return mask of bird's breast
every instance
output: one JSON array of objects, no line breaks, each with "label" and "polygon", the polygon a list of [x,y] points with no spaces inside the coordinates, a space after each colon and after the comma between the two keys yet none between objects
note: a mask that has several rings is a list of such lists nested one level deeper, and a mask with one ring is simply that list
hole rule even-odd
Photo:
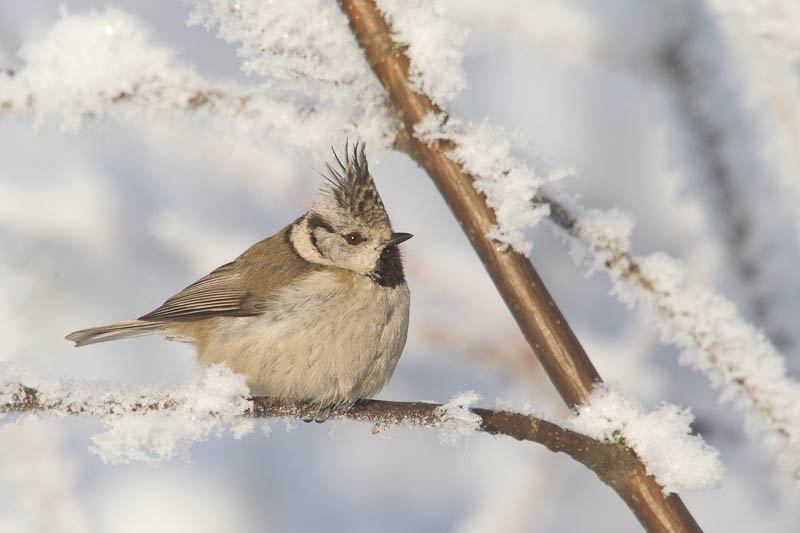
[{"label": "bird's breast", "polygon": [[277,396],[285,399],[315,401],[322,405],[347,403],[376,394],[390,378],[405,344],[409,315],[409,292],[406,283],[387,288],[364,276],[335,268],[316,272],[282,290],[264,303],[265,314],[255,317],[219,317],[209,320],[208,333],[198,340],[198,357],[205,365],[226,360],[234,371],[248,375],[253,394]]}]

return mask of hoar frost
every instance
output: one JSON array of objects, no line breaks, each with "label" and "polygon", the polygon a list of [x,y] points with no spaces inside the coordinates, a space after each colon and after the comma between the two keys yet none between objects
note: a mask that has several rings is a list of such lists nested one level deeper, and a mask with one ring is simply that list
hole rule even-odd
[{"label": "hoar frost", "polygon": [[438,411],[440,415],[439,434],[440,443],[450,446],[455,446],[463,439],[471,435],[480,428],[482,421],[480,416],[470,411],[470,407],[482,398],[475,391],[465,391],[454,397],[448,402],[439,407]]},{"label": "hoar frost", "polygon": [[[294,0],[290,2],[264,2],[260,0],[242,0],[232,5],[229,0],[195,0],[188,25],[202,25],[208,30],[216,28],[218,38],[238,46],[237,54],[242,58],[242,70],[249,74],[255,74],[266,80],[260,88],[282,100],[286,98],[309,102],[315,114],[323,113],[333,119],[296,133],[286,132],[294,144],[311,148],[329,145],[331,139],[348,135],[355,137],[380,140],[381,144],[390,145],[396,134],[397,121],[390,116],[385,92],[371,71],[348,26],[347,19],[335,3],[313,0]],[[297,122],[304,122],[308,117],[300,116],[286,124],[286,130],[297,130]]]},{"label": "hoar frost", "polygon": [[[690,283],[685,266],[661,252],[639,257],[629,255],[629,236],[632,219],[618,211],[587,210],[578,218],[575,228],[579,238],[594,252],[593,269],[603,268],[612,279],[612,294],[630,307],[638,304],[657,326],[663,341],[674,344],[681,349],[679,363],[703,372],[708,378],[713,387],[721,389],[721,400],[733,400],[734,406],[747,414],[745,429],[754,437],[776,449],[778,463],[799,478],[800,458],[800,384],[787,373],[785,362],[765,335],[742,317],[733,303],[708,288]],[[634,263],[634,274],[626,272]],[[766,429],[767,439],[761,438]]]},{"label": "hoar frost", "polygon": [[566,168],[552,168],[545,177],[538,175],[532,164],[526,163],[515,155],[515,147],[505,132],[486,123],[477,124],[473,123],[466,124],[458,119],[443,114],[429,113],[415,126],[414,135],[425,143],[431,144],[438,140],[450,140],[455,146],[446,155],[475,177],[473,184],[476,190],[485,194],[488,206],[494,210],[498,224],[485,236],[526,255],[532,250],[532,243],[525,235],[525,231],[535,226],[540,220],[549,215],[549,206],[545,204],[533,204],[534,197],[540,186],[562,179],[573,172]]},{"label": "hoar frost", "polygon": [[450,101],[467,86],[462,68],[463,46],[468,32],[442,16],[443,8],[441,3],[428,0],[378,0],[378,7],[385,14],[393,32],[393,39],[408,46],[406,53],[410,60],[411,68],[409,76],[413,89],[428,95],[436,104],[443,105]]},{"label": "hoar frost", "polygon": [[622,436],[626,445],[633,449],[642,460],[647,470],[664,488],[665,494],[686,489],[700,489],[712,486],[720,480],[724,471],[718,457],[718,451],[705,443],[700,435],[692,435],[690,425],[694,418],[690,411],[664,402],[657,411],[646,412],[634,400],[627,398],[614,388],[605,384],[596,387],[586,402],[579,407],[576,415],[567,421],[568,428],[601,440],[616,441]]},{"label": "hoar frost", "polygon": [[36,402],[46,414],[52,416],[80,415],[97,417],[105,426],[105,431],[92,437],[93,445],[90,450],[106,462],[114,464],[143,461],[151,464],[180,455],[187,456],[191,444],[208,440],[212,435],[221,436],[227,427],[236,440],[251,432],[255,424],[255,420],[247,415],[252,406],[246,376],[233,373],[225,363],[195,368],[184,385],[175,390],[157,389],[153,387],[124,388],[119,386],[106,387],[80,382],[49,381],[7,364],[0,366],[0,403],[14,404],[22,393],[21,383],[36,390]]},{"label": "hoar frost", "polygon": [[107,431],[92,437],[94,445],[90,450],[99,455],[103,461],[115,464],[137,460],[154,463],[180,455],[186,456],[191,443],[207,441],[212,433],[221,436],[225,427],[229,427],[234,437],[238,439],[251,432],[255,424],[252,419],[243,417],[251,405],[245,376],[233,373],[224,363],[205,368],[197,368],[185,384],[168,397],[176,405],[172,409],[126,412],[121,415],[106,415],[102,419]]},{"label": "hoar frost", "polygon": [[[346,20],[336,7],[305,0],[280,8],[281,3],[240,2],[238,9],[231,10],[229,1],[197,1],[189,23],[203,23],[208,29],[217,24],[220,38],[239,44],[245,70],[263,78],[262,83],[246,85],[208,80],[178,61],[179,53],[155,42],[146,23],[116,8],[72,14],[63,9],[61,19],[40,39],[27,42],[18,53],[25,65],[11,76],[0,73],[0,104],[11,113],[34,114],[38,125],[51,116],[61,120],[64,128],[72,129],[82,125],[83,118],[107,116],[138,121],[145,117],[160,123],[173,116],[164,112],[189,113],[191,117],[225,119],[224,134],[254,136],[259,142],[265,133],[291,146],[315,151],[327,146],[332,138],[357,137],[391,145],[397,123],[388,113],[383,90],[371,72],[347,27]],[[269,27],[272,32],[262,32],[261,27]]]},{"label": "hoar frost", "polygon": [[[5,89],[5,96],[12,102],[30,100],[39,116],[64,113],[68,110],[79,110],[65,116],[65,126],[74,127],[80,123],[80,113],[102,114],[110,100],[132,94],[137,91],[144,92],[167,77],[185,83],[191,76],[189,70],[176,69],[173,64],[173,52],[169,49],[151,44],[149,32],[135,17],[116,9],[72,16],[62,9],[62,19],[53,26],[42,40],[25,44],[18,53],[26,65]],[[160,97],[169,99],[175,95],[167,94]],[[152,103],[157,105],[158,99],[154,98]]]}]

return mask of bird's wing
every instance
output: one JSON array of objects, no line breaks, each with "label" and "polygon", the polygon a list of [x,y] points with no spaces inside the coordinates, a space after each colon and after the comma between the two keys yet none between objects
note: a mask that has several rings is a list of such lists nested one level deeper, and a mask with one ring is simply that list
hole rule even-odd
[{"label": "bird's wing", "polygon": [[209,274],[200,279],[169,299],[163,305],[138,319],[148,321],[158,321],[171,320],[176,321],[193,320],[215,316],[251,316],[263,313],[264,307],[258,304],[258,299],[244,285],[235,263],[231,262],[218,268]]},{"label": "bird's wing", "polygon": [[139,319],[147,321],[188,321],[217,316],[253,316],[262,314],[267,310],[271,302],[282,289],[307,276],[320,267],[302,259],[290,243],[290,233],[295,221],[278,233],[254,245],[233,262],[223,265],[167,300],[163,305]]}]

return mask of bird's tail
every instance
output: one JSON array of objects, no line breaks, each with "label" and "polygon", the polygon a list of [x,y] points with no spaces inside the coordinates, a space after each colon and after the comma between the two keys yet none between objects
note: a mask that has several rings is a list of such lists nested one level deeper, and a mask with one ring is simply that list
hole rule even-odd
[{"label": "bird's tail", "polygon": [[67,340],[74,341],[76,347],[94,343],[127,338],[148,335],[160,332],[164,326],[164,322],[158,322],[138,320],[133,320],[129,321],[124,321],[77,331],[71,333],[65,337]]}]

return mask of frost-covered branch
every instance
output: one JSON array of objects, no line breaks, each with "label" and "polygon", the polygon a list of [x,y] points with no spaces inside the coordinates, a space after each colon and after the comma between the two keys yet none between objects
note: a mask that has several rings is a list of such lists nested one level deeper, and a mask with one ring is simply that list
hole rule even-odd
[{"label": "frost-covered branch", "polygon": [[[568,328],[560,316],[551,321],[524,314],[531,309],[550,309],[556,307],[549,298],[522,294],[541,281],[528,282],[536,273],[525,272],[526,257],[515,263],[513,252],[501,253],[486,235],[525,253],[529,247],[522,237],[524,228],[532,226],[549,208],[550,218],[591,249],[596,267],[606,269],[616,281],[614,293],[627,304],[640,303],[645,310],[656,310],[665,320],[659,322],[664,340],[676,344],[683,350],[682,361],[708,374],[714,386],[724,386],[723,399],[733,399],[738,407],[751,407],[762,423],[782,438],[785,454],[780,458],[795,472],[800,466],[800,386],[786,375],[785,363],[767,338],[739,315],[731,303],[708,289],[690,286],[681,267],[663,254],[635,258],[628,250],[627,237],[629,222],[625,215],[583,210],[555,200],[537,191],[537,187],[559,177],[540,178],[532,168],[513,155],[509,140],[487,126],[463,123],[405,85],[409,61],[388,36],[379,47],[381,30],[374,25],[363,32],[370,37],[362,45],[404,119],[409,139],[407,149],[429,172],[446,197],[534,349],[562,395],[581,380],[569,381],[583,372],[583,351],[578,343],[552,342]],[[525,328],[532,322],[553,336],[543,340]],[[528,218],[519,216],[520,200],[528,203]],[[345,6],[365,5],[369,2],[346,2]],[[359,8],[358,15],[363,17],[368,8]],[[350,24],[366,25],[363,18]],[[560,358],[566,345],[570,354]],[[483,194],[473,195],[473,187]],[[515,219],[517,225],[506,223]]]},{"label": "frost-covered branch", "polygon": [[[498,216],[487,200],[487,195],[477,189],[475,176],[451,155],[458,146],[451,140],[419,135],[416,130],[433,116],[442,123],[448,123],[448,116],[427,96],[414,91],[410,77],[410,62],[401,44],[394,41],[389,26],[373,1],[340,2],[350,20],[351,28],[362,46],[370,64],[388,92],[395,114],[401,117],[405,126],[406,150],[424,168],[437,186],[467,235],[527,339],[534,348],[544,367],[560,394],[570,406],[578,405],[590,394],[594,384],[600,381],[599,376],[527,258],[519,252],[509,250],[486,235],[497,231]],[[508,195],[532,198],[535,189],[529,188],[521,196],[517,190]]]},{"label": "frost-covered branch", "polygon": [[[115,9],[76,15],[65,14],[41,40],[26,44],[19,53],[25,65],[17,71],[0,71],[0,114],[33,116],[38,122],[54,118],[67,127],[75,127],[83,118],[97,118],[109,115],[138,121],[145,117],[163,117],[164,112],[189,112],[200,117],[228,120],[236,128],[256,137],[267,134],[283,140],[291,146],[316,149],[329,144],[331,130],[354,136],[370,131],[372,138],[390,137],[393,123],[382,110],[385,106],[368,98],[356,101],[328,96],[324,103],[303,93],[304,86],[270,83],[246,85],[208,81],[192,69],[179,63],[171,50],[154,42],[145,26],[136,17]],[[346,81],[334,80],[327,83],[335,88]]]},{"label": "frost-covered branch", "polygon": [[[376,4],[369,0],[342,0],[338,3],[348,17],[351,29],[362,47],[370,65],[388,93],[395,114],[402,119],[407,140],[406,150],[428,173],[451,208],[523,332],[559,392],[569,405],[574,406],[588,399],[593,387],[602,380],[545,287],[528,258],[517,250],[500,245],[488,236],[504,238],[496,231],[502,204],[494,205],[500,191],[495,178],[503,179],[502,155],[509,150],[506,146],[494,147],[485,158],[465,159],[459,149],[459,140],[475,140],[468,137],[458,138],[447,131],[450,116],[427,95],[417,91],[411,76],[411,63],[403,45],[394,40],[392,30]],[[666,498],[653,478],[636,474],[625,481],[625,488],[617,491],[643,525],[650,531],[696,531],[700,528],[676,494]],[[523,180],[521,190],[512,189],[505,197],[516,196],[522,203],[533,198],[537,180]],[[478,146],[472,146],[470,152],[483,154]],[[637,469],[644,473],[644,466],[637,462]],[[489,179],[479,180],[475,177],[484,175]]]},{"label": "frost-covered branch", "polygon": [[[408,425],[452,429],[463,435],[476,431],[539,443],[556,452],[564,452],[584,462],[590,461],[588,453],[591,449],[595,454],[608,445],[531,415],[504,410],[500,411],[471,407],[468,402],[459,401],[444,405],[425,402],[400,402],[376,400],[361,400],[355,406],[333,408],[327,411],[327,419],[343,419],[374,423],[373,433],[385,431],[395,425]],[[147,391],[136,394],[108,391],[78,391],[69,387],[60,388],[57,392],[11,383],[4,384],[0,413],[36,413],[60,416],[116,417],[155,412],[181,412],[187,408],[187,403],[202,396],[199,391],[209,392],[208,375],[220,381],[229,379],[234,375],[223,369],[213,369],[203,373],[205,383],[198,387],[190,386],[191,395],[184,392],[153,394]],[[319,407],[310,404],[294,403],[267,397],[249,397],[239,396],[245,389],[234,390],[223,402],[241,397],[234,409],[219,410],[219,405],[208,404],[209,415],[228,421],[238,417],[312,420],[320,415]],[[223,388],[217,387],[215,393]]]},{"label": "frost-covered branch", "polygon": [[[109,462],[123,462],[134,459],[152,462],[186,452],[186,441],[205,440],[214,429],[218,432],[228,424],[237,438],[252,431],[252,418],[296,420],[310,420],[319,416],[319,408],[312,405],[291,403],[267,397],[245,398],[242,377],[233,374],[225,367],[213,367],[205,371],[196,372],[187,385],[172,393],[159,393],[77,389],[49,384],[40,390],[15,383],[4,383],[0,413],[34,413],[55,416],[82,416],[99,418],[109,426],[109,432],[94,437],[96,452]],[[591,469],[605,483],[617,491],[629,491],[631,480],[647,475],[633,450],[621,438],[595,439],[532,415],[508,410],[491,410],[470,406],[477,397],[474,393],[464,393],[446,404],[373,400],[362,400],[352,407],[331,409],[327,414],[331,420],[354,420],[374,424],[373,433],[385,432],[398,425],[437,428],[441,431],[440,439],[444,444],[453,443],[477,431],[541,444],[553,452],[562,452]],[[582,427],[588,427],[585,419],[591,415],[585,413],[574,422]]]},{"label": "frost-covered branch", "polygon": [[[730,55],[726,62],[738,75],[742,93],[738,99],[746,109],[758,129],[758,137],[752,140],[765,155],[767,171],[761,171],[757,183],[763,184],[764,180],[773,180],[780,186],[782,195],[789,199],[786,205],[800,205],[800,181],[796,179],[800,158],[797,148],[800,143],[800,108],[797,104],[797,96],[800,92],[800,79],[797,75],[797,65],[800,58],[800,37],[796,29],[800,23],[800,3],[777,0],[759,0],[747,3],[732,2],[728,0],[713,0],[707,3],[707,8],[717,19],[722,33],[726,37],[725,52]],[[794,218],[795,236],[800,235],[800,210],[794,209],[789,212]],[[704,75],[698,78],[707,78],[703,65]],[[712,101],[716,98],[704,98]]]},{"label": "frost-covered branch", "polygon": [[[779,435],[784,444],[780,458],[796,476],[800,465],[800,385],[787,375],[784,360],[765,336],[740,316],[732,304],[711,290],[689,284],[685,271],[677,262],[662,253],[643,257],[634,256],[629,249],[628,237],[631,226],[630,220],[618,212],[587,211],[575,206],[569,206],[539,193],[536,201],[550,204],[551,220],[587,247],[593,256],[594,268],[606,271],[614,283],[613,294],[630,306],[636,304],[646,312],[656,311],[656,320],[664,340],[678,346],[682,351],[681,362],[705,373],[715,387],[722,388],[722,399],[733,401],[737,407],[755,413],[758,418],[749,421],[748,427],[765,428]],[[608,228],[617,228],[616,233]]]},{"label": "frost-covered branch", "polygon": [[[663,44],[657,56],[657,63],[672,97],[675,114],[682,121],[687,143],[685,149],[696,164],[680,172],[699,185],[697,197],[707,203],[708,228],[724,246],[726,268],[719,273],[717,285],[723,288],[733,285],[740,311],[750,322],[762,328],[779,349],[789,352],[797,342],[795,325],[800,318],[795,303],[800,292],[794,273],[800,256],[796,246],[786,246],[786,242],[797,242],[798,232],[792,228],[793,210],[784,211],[778,207],[789,195],[773,182],[796,174],[796,165],[787,169],[785,163],[796,156],[771,157],[769,146],[775,134],[783,129],[776,124],[765,129],[762,123],[770,119],[770,106],[763,104],[747,110],[747,98],[732,99],[723,109],[716,104],[734,91],[744,91],[749,83],[742,83],[743,87],[732,87],[734,74],[720,65],[739,65],[739,61],[727,58],[728,50],[716,45],[714,38],[706,32],[699,14],[686,19],[674,37]],[[762,74],[748,77],[754,80],[762,79],[768,75]]]},{"label": "frost-covered branch", "polygon": [[[282,101],[270,98],[255,89],[249,90],[241,87],[210,84],[188,72],[174,71],[160,74],[143,73],[139,76],[133,76],[112,86],[101,86],[90,79],[86,79],[86,90],[77,91],[74,85],[52,83],[45,88],[36,85],[36,68],[29,67],[19,72],[8,71],[0,74],[3,85],[0,95],[0,112],[37,117],[41,120],[53,116],[59,116],[68,127],[74,125],[82,118],[97,118],[110,113],[130,114],[175,111],[208,112],[219,118],[243,118],[268,124],[271,120],[267,113],[279,112],[290,115],[295,119],[311,117],[318,112],[314,107],[300,106],[288,99]],[[59,94],[56,99],[50,94]]]}]

